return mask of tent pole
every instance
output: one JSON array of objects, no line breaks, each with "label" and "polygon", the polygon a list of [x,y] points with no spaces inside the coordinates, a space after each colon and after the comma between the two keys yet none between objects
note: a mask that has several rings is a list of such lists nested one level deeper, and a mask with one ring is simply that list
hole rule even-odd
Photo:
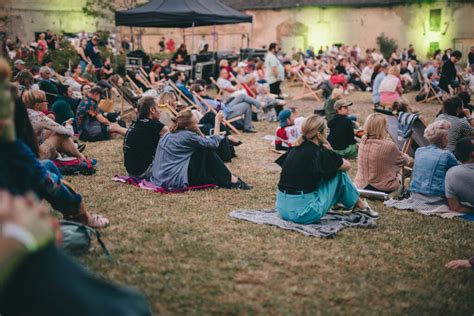
[{"label": "tent pole", "polygon": [[252,47],[254,47],[253,31],[253,22],[252,20],[251,26],[250,41]]},{"label": "tent pole", "polygon": [[216,45],[217,36],[216,35],[216,24],[214,24],[213,27],[213,51],[215,52],[217,48]]},{"label": "tent pole", "polygon": [[194,69],[194,44],[195,26],[195,22],[193,22],[192,25],[192,43],[191,58],[191,78],[189,79],[193,79]]}]

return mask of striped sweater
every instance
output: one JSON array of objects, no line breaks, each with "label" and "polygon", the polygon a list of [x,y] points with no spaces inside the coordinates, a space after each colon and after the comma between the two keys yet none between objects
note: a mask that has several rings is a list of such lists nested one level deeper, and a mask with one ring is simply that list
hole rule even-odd
[{"label": "striped sweater", "polygon": [[357,171],[356,177],[354,182],[358,189],[363,189],[369,185],[369,184],[382,191],[391,192],[397,190],[400,184],[396,176],[398,172],[407,161],[404,155],[391,140],[369,139],[360,143],[358,154]]}]

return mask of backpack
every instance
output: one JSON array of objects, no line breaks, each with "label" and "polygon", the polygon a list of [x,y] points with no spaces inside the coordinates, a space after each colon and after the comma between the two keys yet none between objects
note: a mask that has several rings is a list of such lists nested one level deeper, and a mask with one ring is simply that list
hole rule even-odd
[{"label": "backpack", "polygon": [[55,159],[54,163],[58,168],[63,175],[75,175],[79,174],[86,175],[91,175],[95,174],[96,170],[93,165],[93,163],[89,158],[85,161],[74,157],[65,157],[67,158]]},{"label": "backpack", "polygon": [[91,244],[92,237],[95,236],[104,253],[109,260],[111,260],[111,256],[109,252],[104,243],[100,237],[100,233],[96,230],[86,225],[80,223],[64,220],[60,220],[60,226],[62,234],[62,238],[61,249],[67,253],[73,255],[80,255],[84,254],[88,252]]}]

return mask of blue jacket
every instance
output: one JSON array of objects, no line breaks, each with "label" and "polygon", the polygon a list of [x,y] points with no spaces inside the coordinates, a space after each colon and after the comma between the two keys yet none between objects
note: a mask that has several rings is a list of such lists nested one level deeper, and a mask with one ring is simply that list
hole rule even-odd
[{"label": "blue jacket", "polygon": [[458,165],[458,162],[455,157],[450,151],[441,149],[435,145],[430,145],[428,146],[419,148],[416,150],[411,185],[410,183],[409,191],[432,196],[445,196],[445,177],[447,172],[450,168]]}]

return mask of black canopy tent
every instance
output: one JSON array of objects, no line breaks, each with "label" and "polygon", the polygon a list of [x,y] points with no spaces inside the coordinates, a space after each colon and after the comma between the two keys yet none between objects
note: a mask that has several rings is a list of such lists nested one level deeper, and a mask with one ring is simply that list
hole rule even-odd
[{"label": "black canopy tent", "polygon": [[[192,50],[194,53],[194,27],[199,26],[245,23],[252,23],[252,16],[240,12],[223,4],[218,0],[152,0],[148,3],[129,10],[116,12],[115,17],[116,26],[124,26],[174,28],[184,28],[193,27],[193,44]],[[214,46],[216,40],[214,30]]]},{"label": "black canopy tent", "polygon": [[169,28],[185,28],[195,26],[204,26],[225,24],[248,23],[252,23],[252,16],[244,14],[223,4],[218,0],[152,0],[148,3],[129,10],[116,12],[115,17],[116,26],[156,27]]}]

